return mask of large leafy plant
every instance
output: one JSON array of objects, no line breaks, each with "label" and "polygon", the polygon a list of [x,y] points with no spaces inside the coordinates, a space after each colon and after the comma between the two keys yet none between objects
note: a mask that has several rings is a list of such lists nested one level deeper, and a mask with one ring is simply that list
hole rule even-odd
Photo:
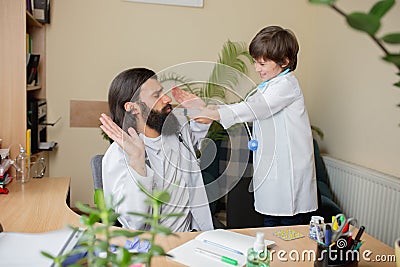
[{"label": "large leafy plant", "polygon": [[[234,88],[239,83],[240,73],[246,74],[248,70],[246,61],[253,64],[253,60],[247,49],[247,45],[243,42],[234,42],[229,40],[224,43],[220,53],[218,56],[217,64],[215,64],[209,77],[208,81],[201,83],[195,83],[184,76],[173,72],[159,76],[159,80],[162,82],[167,81],[174,81],[178,83],[180,88],[196,95],[202,98],[207,102],[216,98],[218,98],[225,101],[225,92],[226,88]],[[215,141],[227,139],[227,133],[219,123],[214,121],[211,125],[207,135],[207,137]]]},{"label": "large leafy plant", "polygon": [[[310,3],[326,5],[330,7],[345,18],[349,26],[356,30],[361,31],[369,35],[372,39],[384,53],[382,59],[392,64],[400,71],[400,53],[398,52],[390,52],[385,45],[389,44],[396,45],[400,44],[400,32],[389,33],[382,36],[378,36],[378,32],[381,27],[382,18],[392,9],[395,3],[395,0],[385,0],[379,1],[372,6],[368,13],[360,12],[354,12],[347,14],[341,10],[335,5],[338,0],[309,0]],[[400,88],[400,82],[397,82],[393,84]],[[396,73],[400,77],[400,72]]]},{"label": "large leafy plant", "polygon": [[207,101],[216,97],[223,99],[225,98],[225,92],[226,88],[231,88],[239,83],[239,73],[247,74],[247,65],[245,61],[247,59],[252,64],[253,60],[247,49],[245,42],[233,42],[229,40],[224,43],[221,51],[218,57],[217,64],[215,64],[209,77],[208,81],[199,83],[194,82],[182,75],[173,72],[160,75],[159,79],[161,82],[170,81],[174,81],[178,83],[180,88],[203,98]]}]

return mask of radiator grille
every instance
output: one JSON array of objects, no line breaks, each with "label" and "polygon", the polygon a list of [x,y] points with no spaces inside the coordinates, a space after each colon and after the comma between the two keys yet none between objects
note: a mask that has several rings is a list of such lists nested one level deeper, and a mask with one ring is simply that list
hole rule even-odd
[{"label": "radiator grille", "polygon": [[390,246],[393,247],[395,239],[400,237],[400,178],[388,175],[363,167],[362,167],[327,156],[323,156],[328,173],[330,186],[334,196],[334,200],[341,208],[345,215],[357,218],[360,225],[366,226],[366,232]]}]

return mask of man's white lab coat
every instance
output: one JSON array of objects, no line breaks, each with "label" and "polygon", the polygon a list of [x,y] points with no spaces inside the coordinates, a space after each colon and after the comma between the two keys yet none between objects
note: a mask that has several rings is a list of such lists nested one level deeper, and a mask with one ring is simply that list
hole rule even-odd
[{"label": "man's white lab coat", "polygon": [[[126,214],[129,212],[150,213],[151,211],[149,205],[145,203],[147,196],[139,189],[138,182],[144,187],[147,192],[151,193],[153,189],[163,190],[164,179],[155,174],[151,166],[146,164],[147,177],[143,177],[128,165],[128,161],[127,154],[114,142],[108,149],[103,158],[102,171],[104,195],[107,199],[111,194],[116,202],[124,196],[124,201],[114,210],[121,215],[118,219],[125,228],[136,229],[143,229],[147,226],[143,223],[143,218]],[[197,143],[200,137],[204,137],[210,125],[199,125],[196,123],[191,123],[191,127],[187,122],[181,130],[182,135],[184,142],[192,149],[192,153],[181,143],[175,135],[167,136],[162,136],[164,159],[164,175],[167,177],[171,175],[177,175],[178,179],[184,179],[189,193],[189,203],[192,216],[192,228],[200,231],[213,229],[212,219],[200,169],[194,156],[193,145]]]}]

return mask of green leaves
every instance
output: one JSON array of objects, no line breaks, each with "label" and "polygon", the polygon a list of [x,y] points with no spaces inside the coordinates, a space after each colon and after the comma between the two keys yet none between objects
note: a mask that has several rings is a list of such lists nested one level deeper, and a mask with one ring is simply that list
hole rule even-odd
[{"label": "green leaves", "polygon": [[165,235],[169,235],[173,233],[169,228],[159,225],[155,225],[152,230],[156,231],[157,233],[161,233]]},{"label": "green leaves", "polygon": [[384,0],[376,3],[371,9],[369,13],[370,14],[375,16],[379,18],[381,18],[392,8],[395,3],[395,0]]},{"label": "green leaves", "polygon": [[391,44],[400,44],[400,33],[390,33],[392,34],[387,34],[382,37],[381,39],[385,42]]},{"label": "green leaves", "polygon": [[375,16],[376,15],[367,14],[359,12],[355,12],[353,13],[352,13],[346,17],[347,23],[353,28],[357,30],[365,32],[371,35],[375,35],[381,26],[379,17]]},{"label": "green leaves", "polygon": [[209,80],[207,84],[206,92],[205,96],[209,98],[213,96],[217,96],[223,98],[225,97],[225,88],[231,88],[237,85],[239,81],[239,74],[246,73],[247,71],[247,65],[243,59],[247,59],[248,61],[252,62],[252,58],[247,49],[247,45],[243,42],[233,42],[229,40],[224,44],[219,56],[218,63],[215,65],[210,76]]},{"label": "green leaves", "polygon": [[383,61],[384,60],[391,63],[395,64],[396,66],[400,67],[400,54],[389,54],[391,55],[386,55],[388,56],[383,57]]},{"label": "green leaves", "polygon": [[229,40],[224,43],[218,58],[217,64],[214,65],[208,81],[204,82],[201,82],[190,80],[180,74],[174,73],[163,74],[158,77],[159,82],[173,81],[177,83],[180,88],[196,95],[202,98],[207,102],[211,99],[219,98],[224,99],[225,97],[225,89],[235,87],[239,82],[240,75],[246,74],[247,70],[246,59],[252,64],[253,60],[247,49],[247,45],[243,42],[233,42]]},{"label": "green leaves", "polygon": [[336,1],[337,0],[309,0],[310,3],[315,4],[329,5],[333,5]]},{"label": "green leaves", "polygon": [[147,232],[143,231],[139,231],[139,230],[133,232],[121,229],[122,230],[114,230],[110,236],[112,237],[116,237],[121,236],[128,238],[132,238],[143,234]]},{"label": "green leaves", "polygon": [[[391,53],[384,45],[381,41],[388,44],[393,44],[397,45],[400,44],[400,32],[393,33],[387,34],[380,38],[376,37],[376,33],[377,33],[381,26],[381,20],[393,7],[395,3],[395,0],[385,0],[379,1],[373,5],[369,12],[369,13],[358,12],[354,12],[348,15],[341,10],[333,4],[337,1],[331,0],[309,0],[310,3],[317,4],[329,5],[335,11],[346,18],[347,23],[354,29],[367,33],[378,46],[384,53],[385,55],[382,59],[388,62],[394,64],[400,71],[400,53]],[[392,84],[397,87],[400,87],[400,82]],[[312,129],[319,134],[318,129]],[[400,107],[400,103],[398,106]]]},{"label": "green leaves", "polygon": [[96,204],[96,206],[100,209],[106,209],[106,203],[104,198],[104,194],[102,189],[95,189],[95,193],[94,196]]},{"label": "green leaves", "polygon": [[353,28],[357,30],[365,32],[371,35],[375,35],[379,29],[381,25],[381,18],[394,6],[395,0],[384,0],[376,3],[371,9],[369,13],[355,12],[351,13],[351,14],[346,16],[347,23]]},{"label": "green leaves", "polygon": [[241,72],[241,73],[245,73],[247,72],[247,68],[246,64],[240,57],[240,56],[244,56],[246,58],[251,62],[252,62],[252,58],[250,54],[248,53],[246,44],[243,42],[233,42],[229,40],[223,45],[223,47],[219,56],[218,64],[219,63],[229,66]]},{"label": "green leaves", "polygon": [[[68,256],[85,252],[87,252],[87,257],[74,264],[73,266],[116,266],[127,267],[134,263],[146,263],[146,266],[151,266],[151,261],[154,256],[163,256],[167,255],[161,246],[155,245],[155,238],[157,234],[170,235],[175,235],[169,228],[159,225],[159,218],[163,217],[182,216],[182,213],[159,214],[160,206],[164,203],[170,201],[170,194],[165,191],[154,191],[152,195],[146,193],[145,188],[140,184],[141,189],[148,197],[146,201],[152,208],[152,213],[147,214],[134,212],[130,213],[143,218],[151,227],[151,231],[131,231],[124,229],[114,229],[112,226],[120,214],[114,213],[114,207],[123,201],[123,198],[115,204],[112,198],[106,200],[102,190],[95,190],[96,202],[96,209],[81,203],[75,205],[83,212],[88,215],[81,215],[81,223],[87,227],[83,232],[83,234],[79,241],[78,246],[69,252],[59,256],[54,256],[47,252],[41,252],[44,256],[53,260],[55,266],[61,266]],[[111,252],[111,240],[122,238],[133,238],[144,234],[151,237],[150,239],[144,239],[150,242],[150,250],[146,253],[132,253],[122,246],[117,247],[116,252]],[[101,256],[97,255],[100,251],[104,254]]]},{"label": "green leaves", "polygon": [[153,197],[154,200],[156,200],[161,203],[167,203],[170,199],[170,194],[168,192],[164,191],[160,191],[154,190]]}]

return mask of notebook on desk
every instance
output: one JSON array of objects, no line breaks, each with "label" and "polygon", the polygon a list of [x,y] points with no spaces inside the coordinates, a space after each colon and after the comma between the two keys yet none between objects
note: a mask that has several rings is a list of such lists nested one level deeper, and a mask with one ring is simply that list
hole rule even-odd
[{"label": "notebook on desk", "polygon": [[[211,255],[207,255],[209,251],[216,255],[220,255],[238,262],[236,266],[243,266],[246,262],[247,250],[252,247],[256,237],[220,229],[202,232],[196,238],[185,243],[180,246],[169,251],[167,253],[173,257],[168,259],[171,259],[185,265],[193,267],[201,266],[226,267],[230,265]],[[276,242],[268,240],[264,240],[267,246],[272,246]],[[203,251],[207,253],[200,253]]]},{"label": "notebook on desk", "polygon": [[69,251],[75,246],[82,234],[82,231],[75,231],[69,228],[64,228],[59,230],[42,233],[29,233],[7,232],[0,232],[0,255],[1,265],[8,266],[31,266],[46,267],[53,266],[53,262],[51,259],[47,258],[41,254],[41,250],[52,255],[57,256]]}]

